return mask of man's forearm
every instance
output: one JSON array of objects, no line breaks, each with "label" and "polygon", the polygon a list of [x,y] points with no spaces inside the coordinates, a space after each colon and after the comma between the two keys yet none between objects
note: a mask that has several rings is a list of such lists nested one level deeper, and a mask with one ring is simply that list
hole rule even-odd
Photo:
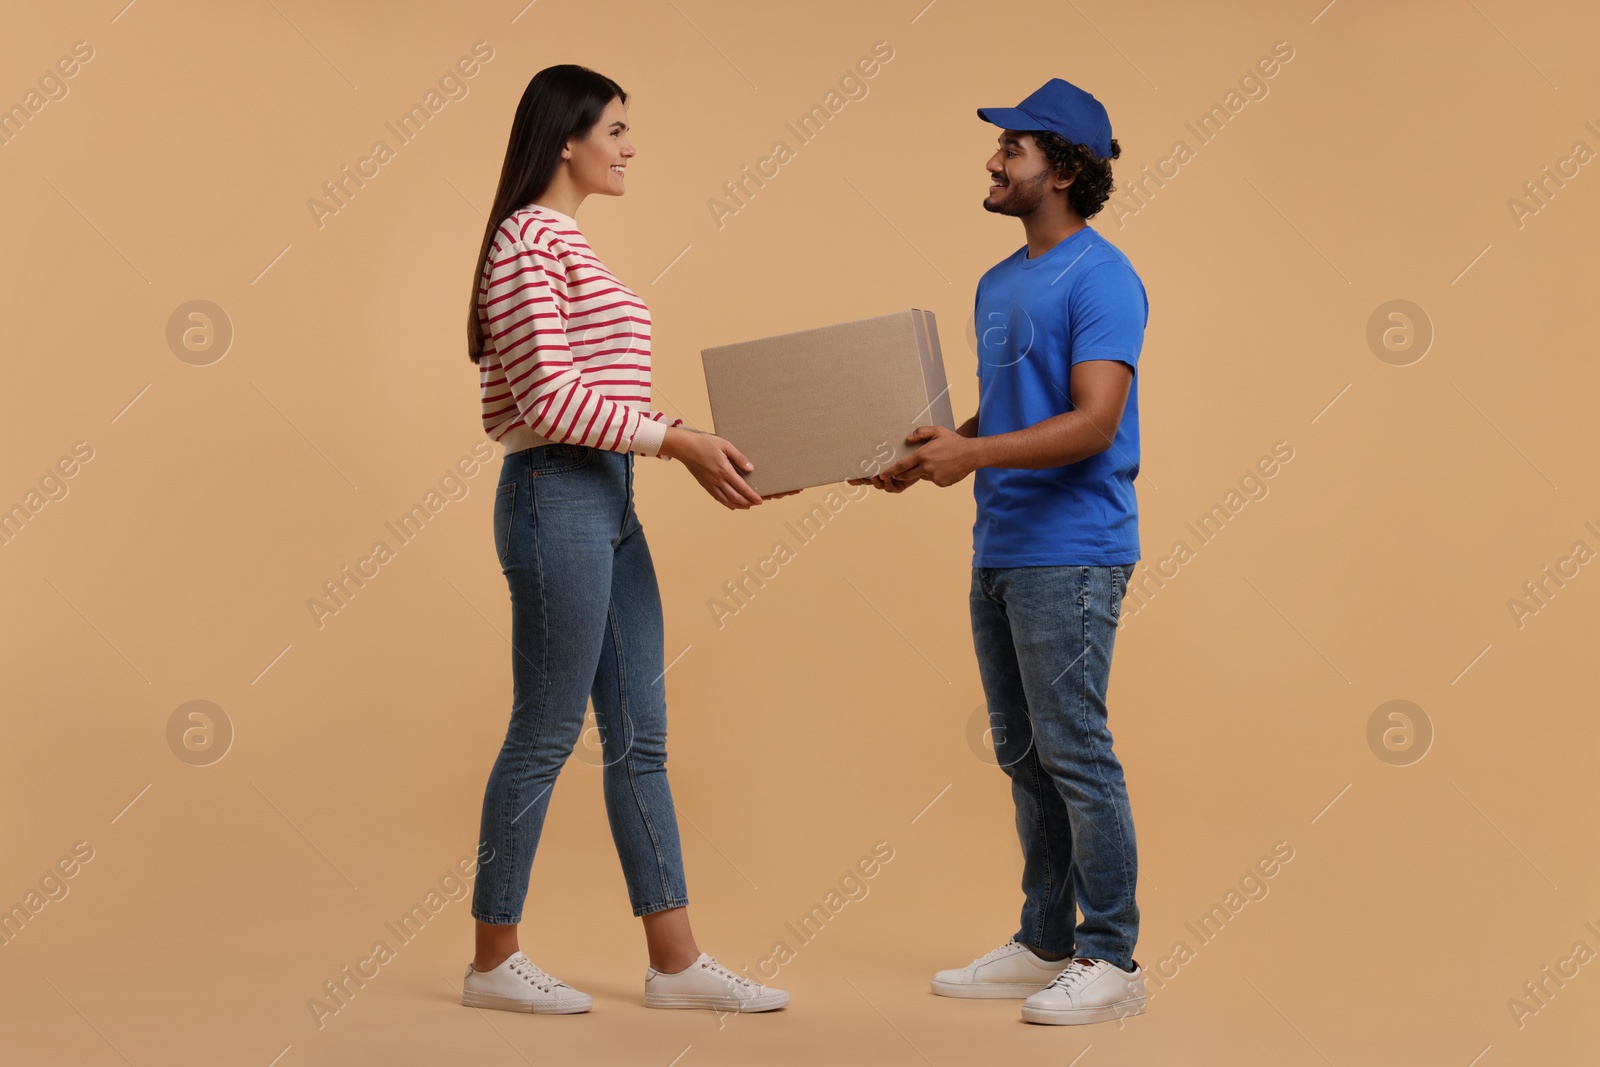
[{"label": "man's forearm", "polygon": [[1083,412],[1075,409],[1049,418],[1021,430],[989,436],[976,436],[976,416],[961,428],[964,436],[969,424],[973,429],[978,466],[994,468],[1043,469],[1069,465],[1090,457],[1111,447],[1111,435],[1103,431]]}]

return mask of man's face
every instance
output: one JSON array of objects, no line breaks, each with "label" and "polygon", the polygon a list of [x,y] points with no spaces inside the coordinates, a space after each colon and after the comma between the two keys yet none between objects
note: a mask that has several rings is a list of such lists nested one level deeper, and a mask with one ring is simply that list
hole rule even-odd
[{"label": "man's face", "polygon": [[1024,216],[1033,212],[1043,202],[1053,175],[1044,154],[1031,133],[1005,129],[999,137],[997,150],[988,160],[986,168],[991,176],[991,186],[982,206],[988,211],[1011,216]]}]

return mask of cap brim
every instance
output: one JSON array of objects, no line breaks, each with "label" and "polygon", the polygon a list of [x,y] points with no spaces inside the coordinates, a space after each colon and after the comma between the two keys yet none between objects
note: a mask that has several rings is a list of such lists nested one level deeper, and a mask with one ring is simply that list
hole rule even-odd
[{"label": "cap brim", "polygon": [[981,108],[976,111],[979,118],[1005,129],[1028,130],[1040,128],[1039,121],[1020,108],[1010,107],[1008,108]]}]

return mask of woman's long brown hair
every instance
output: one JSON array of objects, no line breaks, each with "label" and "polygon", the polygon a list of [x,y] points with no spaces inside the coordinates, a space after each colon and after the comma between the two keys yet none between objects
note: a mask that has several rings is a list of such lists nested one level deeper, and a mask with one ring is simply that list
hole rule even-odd
[{"label": "woman's long brown hair", "polygon": [[561,161],[561,150],[570,138],[585,138],[614,98],[626,102],[626,94],[616,82],[590,69],[570,63],[545,68],[532,77],[517,107],[498,186],[473,274],[468,324],[468,352],[471,362],[478,363],[483,353],[483,337],[477,310],[487,255],[502,222],[516,210],[530,203],[547,190]]}]

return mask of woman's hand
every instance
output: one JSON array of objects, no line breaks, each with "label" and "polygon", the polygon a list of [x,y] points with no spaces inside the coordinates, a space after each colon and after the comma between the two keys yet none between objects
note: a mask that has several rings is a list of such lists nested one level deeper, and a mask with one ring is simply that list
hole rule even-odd
[{"label": "woman's hand", "polygon": [[669,458],[683,462],[708,494],[728,508],[742,510],[761,504],[762,498],[741,476],[754,470],[753,464],[731,443],[715,435],[673,427],[669,427],[660,452]]}]

